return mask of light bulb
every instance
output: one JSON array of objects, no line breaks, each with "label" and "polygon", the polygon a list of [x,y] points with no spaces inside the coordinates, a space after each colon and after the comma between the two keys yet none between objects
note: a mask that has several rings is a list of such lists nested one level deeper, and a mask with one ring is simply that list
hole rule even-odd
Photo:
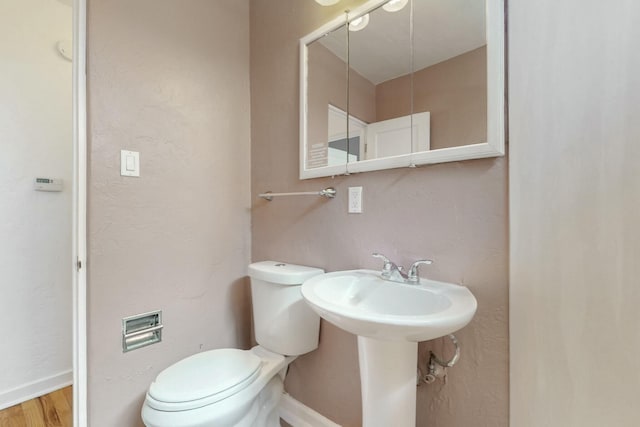
[{"label": "light bulb", "polygon": [[369,14],[366,14],[362,16],[355,19],[350,22],[348,27],[350,32],[351,31],[359,31],[363,29],[368,25],[369,21]]},{"label": "light bulb", "polygon": [[385,10],[389,12],[394,12],[398,11],[402,9],[407,5],[408,1],[409,0],[390,0],[385,4],[381,7]]},{"label": "light bulb", "polygon": [[330,6],[335,4],[339,2],[341,0],[315,0],[317,3],[323,6]]}]

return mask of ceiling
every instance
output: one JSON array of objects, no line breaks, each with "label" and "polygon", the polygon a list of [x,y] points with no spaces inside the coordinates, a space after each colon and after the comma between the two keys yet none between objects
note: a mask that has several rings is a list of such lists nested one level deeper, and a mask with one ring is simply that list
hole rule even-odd
[{"label": "ceiling", "polygon": [[[413,0],[414,26],[414,69],[419,70],[477,48],[486,44],[485,23],[485,0]],[[370,12],[369,24],[362,31],[349,31],[350,67],[375,84],[410,73],[412,69],[411,65],[410,20],[411,6],[410,2],[405,8],[397,12],[388,12],[380,8]],[[346,31],[343,27],[322,38],[320,42],[342,60],[346,60]]]}]

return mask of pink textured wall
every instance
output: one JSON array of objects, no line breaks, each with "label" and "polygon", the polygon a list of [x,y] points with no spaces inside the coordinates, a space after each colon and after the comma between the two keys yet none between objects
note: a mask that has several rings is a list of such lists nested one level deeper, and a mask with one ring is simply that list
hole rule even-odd
[{"label": "pink textured wall", "polygon": [[[249,173],[250,142],[248,0],[193,0],[181,3],[172,0],[88,1],[89,163],[88,349],[89,423],[92,427],[141,426],[140,411],[146,389],[159,370],[192,353],[217,347],[249,345],[250,325],[246,270],[250,252]],[[121,350],[121,317],[162,308],[164,325],[164,342],[125,354]],[[141,178],[120,177],[120,149],[140,151]]]},{"label": "pink textured wall", "polygon": [[[298,39],[359,1],[344,1],[333,7],[322,7],[311,1],[289,0],[251,0],[251,77],[252,151],[252,260],[274,259],[322,267],[330,271],[355,268],[380,268],[380,263],[369,255],[378,250],[404,265],[425,256],[436,260],[434,265],[422,270],[430,278],[460,283],[469,287],[478,299],[479,309],[472,323],[457,334],[462,345],[462,360],[450,372],[448,384],[421,386],[418,391],[418,425],[445,427],[473,426],[499,427],[508,425],[508,353],[507,162],[505,158],[477,160],[409,169],[392,170],[302,181],[298,180]],[[323,322],[320,349],[298,359],[291,367],[286,386],[294,397],[344,426],[359,426],[361,409],[356,337]],[[336,186],[338,197],[329,201],[311,197],[283,198],[268,202],[256,197],[259,192],[317,190],[329,185]],[[364,214],[347,214],[346,194],[349,186],[364,186]],[[420,345],[421,354],[442,343],[438,341]]]},{"label": "pink textured wall", "polygon": [[[481,47],[416,72],[413,76],[413,101],[414,111],[419,112],[430,111],[431,148],[434,149],[486,142],[487,134],[487,78],[486,47]],[[408,75],[379,84],[376,88],[377,121],[410,114],[411,86],[409,82],[412,76]]]}]

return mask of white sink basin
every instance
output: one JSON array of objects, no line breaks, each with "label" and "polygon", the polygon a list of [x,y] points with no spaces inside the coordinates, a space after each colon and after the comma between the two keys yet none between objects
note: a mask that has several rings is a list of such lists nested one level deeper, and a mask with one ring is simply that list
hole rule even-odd
[{"label": "white sink basin", "polygon": [[321,317],[342,329],[358,335],[358,346],[364,427],[416,427],[416,374],[418,342],[434,339],[454,332],[462,328],[472,319],[477,307],[476,299],[466,287],[448,283],[422,279],[419,284],[406,284],[383,280],[378,271],[366,270],[352,270],[318,275],[306,281],[301,288],[304,299]]},{"label": "white sink basin", "polygon": [[422,279],[419,284],[404,284],[380,279],[380,271],[366,270],[351,270],[318,275],[306,281],[301,288],[304,299],[321,317],[342,329],[357,335],[382,340],[401,340],[415,342],[430,340],[452,333],[462,328],[472,319],[477,307],[476,299],[466,287],[448,283]]}]

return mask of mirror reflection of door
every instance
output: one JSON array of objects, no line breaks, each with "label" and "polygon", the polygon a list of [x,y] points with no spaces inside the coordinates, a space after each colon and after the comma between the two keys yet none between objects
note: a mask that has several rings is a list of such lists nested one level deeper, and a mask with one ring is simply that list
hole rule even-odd
[{"label": "mirror reflection of door", "polygon": [[[65,426],[71,426],[72,336],[72,184],[73,145],[72,137],[72,64],[71,59],[72,9],[70,0],[1,0],[0,5],[0,336],[2,340],[0,347],[0,421],[8,420],[8,425],[53,425],[39,418],[31,418],[28,424],[21,418],[25,412],[35,408],[31,415],[54,416]],[[47,411],[36,411],[47,405]]]},{"label": "mirror reflection of door", "polygon": [[[412,59],[411,28],[411,3],[407,1],[396,1],[382,5],[366,14],[351,21],[349,25],[349,114],[367,123],[364,141],[364,154],[361,160],[366,160],[408,154],[412,151],[411,85]],[[403,76],[410,76],[394,86],[394,94],[381,101],[379,87],[387,82],[394,81]]]},{"label": "mirror reflection of door", "polygon": [[[367,124],[337,107],[329,104],[328,109],[328,166],[342,165],[346,162],[354,162],[363,159],[365,155],[364,146],[364,141],[366,136]],[[348,123],[349,133],[344,123]]]}]

